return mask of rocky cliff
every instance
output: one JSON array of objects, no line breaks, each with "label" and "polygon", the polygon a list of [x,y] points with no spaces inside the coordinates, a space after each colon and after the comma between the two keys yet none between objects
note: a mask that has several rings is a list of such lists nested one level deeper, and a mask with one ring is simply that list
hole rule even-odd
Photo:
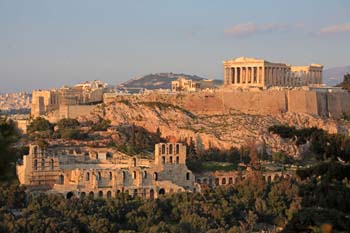
[{"label": "rocky cliff", "polygon": [[144,128],[151,132],[156,132],[159,127],[162,137],[174,137],[179,140],[193,140],[199,146],[204,148],[215,147],[222,149],[228,149],[232,147],[241,147],[253,142],[266,146],[268,152],[283,151],[291,155],[298,155],[302,152],[303,148],[297,148],[292,140],[285,140],[276,135],[269,133],[268,127],[277,124],[284,124],[296,126],[297,128],[312,127],[316,127],[324,129],[332,133],[341,133],[348,134],[350,126],[348,122],[329,119],[324,119],[306,114],[290,113],[283,113],[271,116],[267,115],[256,115],[233,111],[221,114],[216,114],[194,113],[184,108],[170,104],[152,101],[145,102],[135,101],[130,99],[117,101],[102,105],[89,115],[80,119],[82,121],[100,118],[109,119],[113,126],[134,124]]}]

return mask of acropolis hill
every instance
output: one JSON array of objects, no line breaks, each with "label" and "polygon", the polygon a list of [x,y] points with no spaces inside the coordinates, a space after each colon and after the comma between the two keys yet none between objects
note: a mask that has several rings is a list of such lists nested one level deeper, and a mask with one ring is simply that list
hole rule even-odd
[{"label": "acropolis hill", "polygon": [[[176,87],[172,90],[160,90],[146,91],[140,94],[117,93],[103,92],[102,103],[97,105],[85,104],[80,92],[76,95],[74,104],[69,104],[56,98],[53,107],[50,94],[40,95],[40,91],[32,97],[39,96],[40,101],[33,99],[32,112],[33,116],[38,116],[39,111],[54,122],[62,118],[77,118],[82,122],[91,120],[96,121],[101,118],[111,120],[113,127],[126,124],[139,126],[155,133],[158,127],[164,137],[173,137],[184,140],[199,139],[207,149],[211,146],[222,148],[239,147],[251,140],[256,140],[267,146],[273,151],[283,150],[290,154],[299,154],[300,148],[295,148],[292,144],[270,134],[266,129],[270,126],[276,124],[287,124],[299,127],[319,127],[333,133],[339,132],[349,134],[348,122],[338,121],[350,115],[350,96],[348,92],[339,88],[322,86],[322,65],[314,65],[297,67],[263,60],[244,57],[230,60],[224,62],[225,84],[219,87],[202,87],[196,82],[188,82],[184,80],[180,82],[173,82]],[[109,131],[110,136],[116,140],[118,139],[118,132]],[[92,93],[89,88],[87,93]],[[50,109],[46,113],[45,109]]]}]

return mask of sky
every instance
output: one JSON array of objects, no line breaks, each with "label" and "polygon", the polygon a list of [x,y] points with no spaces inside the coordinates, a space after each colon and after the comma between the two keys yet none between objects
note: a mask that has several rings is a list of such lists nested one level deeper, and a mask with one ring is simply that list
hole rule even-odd
[{"label": "sky", "polygon": [[281,62],[296,65],[304,65],[314,63],[324,64],[325,68],[350,65],[350,0],[258,0],[254,1],[212,0],[120,0],[0,0],[0,92],[27,91],[74,84],[87,80],[99,79],[112,85],[119,84],[132,78],[152,73],[166,72],[194,74],[207,78],[223,79],[222,60],[243,56],[261,58],[273,62]]}]

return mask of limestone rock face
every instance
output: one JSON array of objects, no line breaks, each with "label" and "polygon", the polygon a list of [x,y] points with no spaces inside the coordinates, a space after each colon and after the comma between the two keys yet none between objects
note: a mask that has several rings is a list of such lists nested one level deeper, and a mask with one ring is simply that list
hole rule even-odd
[{"label": "limestone rock face", "polygon": [[[162,137],[175,138],[178,140],[193,140],[196,144],[198,148],[206,149],[212,147],[216,147],[222,149],[228,149],[232,147],[239,147],[247,145],[253,142],[266,146],[268,152],[281,151],[293,156],[299,156],[301,152],[305,151],[305,146],[301,148],[297,147],[293,140],[287,140],[268,132],[269,127],[276,124],[285,124],[299,128],[310,127],[315,127],[323,129],[331,133],[342,133],[347,135],[349,132],[350,124],[344,121],[339,121],[328,119],[324,119],[306,114],[290,113],[281,113],[273,116],[265,115],[261,115],[245,114],[237,111],[233,111],[221,114],[213,114],[197,113],[195,114],[175,105],[156,102],[142,102],[129,100],[109,103],[100,107],[88,116],[85,116],[85,120],[100,118],[110,119],[112,126],[127,125],[134,125],[142,127],[151,132],[156,132],[159,127]],[[114,136],[114,140],[118,140],[118,136]]]}]

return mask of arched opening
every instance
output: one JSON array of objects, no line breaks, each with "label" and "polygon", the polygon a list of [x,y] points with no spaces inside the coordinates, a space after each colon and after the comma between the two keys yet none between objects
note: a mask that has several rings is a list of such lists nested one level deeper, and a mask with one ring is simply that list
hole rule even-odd
[{"label": "arched opening", "polygon": [[137,175],[136,171],[133,171],[133,179],[136,179],[136,175]]},{"label": "arched opening", "polygon": [[99,156],[97,152],[96,151],[95,156],[96,160],[100,159],[99,158]]},{"label": "arched opening", "polygon": [[126,179],[126,172],[124,171],[123,170],[122,175],[123,181],[127,180]]},{"label": "arched opening", "polygon": [[137,197],[138,193],[138,190],[136,189],[134,189],[133,196],[136,197]]},{"label": "arched opening", "polygon": [[34,157],[36,158],[38,154],[38,150],[37,146],[34,146],[33,151]]},{"label": "arched opening", "polygon": [[162,146],[161,153],[164,154],[165,154],[165,145],[163,143]]},{"label": "arched opening", "polygon": [[112,180],[113,177],[112,172],[109,172],[109,180]]},{"label": "arched opening", "polygon": [[175,153],[178,154],[179,154],[179,144],[176,144],[176,149]]},{"label": "arched opening", "polygon": [[162,188],[161,188],[158,193],[160,194],[158,195],[164,195],[165,194],[165,190]]},{"label": "arched opening", "polygon": [[58,183],[60,184],[64,184],[64,177],[65,176],[61,175],[59,177]]},{"label": "arched opening", "polygon": [[154,180],[157,181],[158,181],[158,173],[156,172],[155,171],[153,177],[154,175]]},{"label": "arched opening", "polygon": [[233,178],[231,177],[229,177],[229,181],[228,182],[229,184],[233,184]]},{"label": "arched opening", "polygon": [[173,145],[171,143],[169,146],[169,154],[172,154],[173,152]]},{"label": "arched opening", "polygon": [[169,158],[169,163],[173,164],[171,163],[173,163],[173,159],[171,155]]},{"label": "arched opening", "polygon": [[279,179],[279,175],[276,174],[274,178],[274,181],[278,181]]},{"label": "arched opening", "polygon": [[83,191],[80,195],[81,198],[85,198],[86,197],[86,193],[84,192]]},{"label": "arched opening", "polygon": [[54,161],[52,158],[50,161],[50,165],[49,163],[50,167],[50,170],[54,170]]},{"label": "arched opening", "polygon": [[169,193],[173,193],[175,191],[171,188],[169,191]]},{"label": "arched opening", "polygon": [[43,158],[41,161],[41,170],[45,170],[45,161]]},{"label": "arched opening", "polygon": [[212,185],[212,180],[213,179],[209,178],[209,185]]},{"label": "arched opening", "polygon": [[108,191],[106,195],[107,197],[107,199],[111,199],[112,195],[111,191]]},{"label": "arched opening", "polygon": [[89,194],[89,198],[92,199],[94,198],[94,192],[92,190]]},{"label": "arched opening", "polygon": [[147,171],[143,171],[145,172],[143,173],[144,175],[143,174],[144,179],[147,179]]},{"label": "arched opening", "polygon": [[102,179],[101,172],[98,172],[97,176],[97,180],[100,181]]},{"label": "arched opening", "polygon": [[267,180],[269,184],[270,182],[271,184],[271,176],[268,176]]},{"label": "arched opening", "polygon": [[152,188],[150,191],[150,199],[153,200],[154,198],[154,190]]},{"label": "arched opening", "polygon": [[222,178],[222,185],[225,185],[226,183],[226,178]]},{"label": "arched opening", "polygon": [[219,178],[215,178],[215,185],[219,185]]},{"label": "arched opening", "polygon": [[68,192],[66,196],[67,199],[71,199],[74,195],[74,193],[72,192]]},{"label": "arched opening", "polygon": [[176,164],[179,164],[179,156],[176,156]]},{"label": "arched opening", "polygon": [[37,164],[37,160],[34,160],[33,169],[36,170],[37,170],[38,165]]},{"label": "arched opening", "polygon": [[109,159],[113,158],[112,157],[112,153],[111,152],[107,152],[106,154],[106,158]]},{"label": "arched opening", "polygon": [[86,181],[89,181],[90,179],[90,173],[88,172],[87,171],[86,175],[85,179],[86,177]]},{"label": "arched opening", "polygon": [[162,164],[165,164],[165,158],[166,157],[162,156]]},{"label": "arched opening", "polygon": [[136,163],[136,158],[133,158],[133,165],[135,168],[137,164]]},{"label": "arched opening", "polygon": [[103,191],[99,191],[98,193],[98,197],[101,198],[103,197]]},{"label": "arched opening", "polygon": [[186,180],[190,180],[190,173],[188,171],[186,174]]}]

